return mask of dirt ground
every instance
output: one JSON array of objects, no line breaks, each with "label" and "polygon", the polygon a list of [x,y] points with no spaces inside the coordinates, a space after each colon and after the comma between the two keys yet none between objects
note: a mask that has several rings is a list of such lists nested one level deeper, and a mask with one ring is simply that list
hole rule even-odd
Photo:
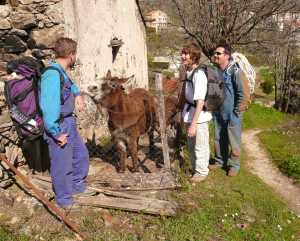
[{"label": "dirt ground", "polygon": [[248,164],[250,168],[250,171],[259,177],[267,184],[272,187],[274,191],[280,195],[287,203],[292,210],[298,214],[300,214],[300,188],[293,184],[293,180],[289,178],[282,174],[278,168],[273,164],[267,151],[263,148],[261,143],[257,135],[261,131],[257,130],[250,130],[243,133],[243,147],[247,154],[249,160]]},{"label": "dirt ground", "polygon": [[[14,233],[18,233],[34,237],[33,240],[53,240],[50,238],[55,236],[58,240],[73,240],[74,237],[70,230],[50,212],[31,194],[29,189],[17,178],[17,182],[6,189],[0,189],[0,225]],[[147,143],[147,137],[141,139],[141,150],[139,151],[140,169],[140,174],[131,174],[128,168],[124,174],[117,173],[118,166],[116,153],[112,146],[107,145],[103,146],[89,143],[90,149],[94,150],[91,154],[89,175],[87,180],[92,183],[96,180],[100,188],[112,188],[121,189],[127,188],[136,180],[136,188],[152,185],[146,179],[141,177],[153,174],[164,175],[164,171],[163,164],[158,161],[163,159],[159,144],[157,144],[155,153],[151,153],[151,159],[149,159]],[[123,229],[129,231],[131,226],[128,217],[112,210],[94,207],[87,207],[83,206],[78,209],[73,209],[66,215],[72,220],[79,224],[83,225],[85,230],[89,230],[90,233],[97,233],[101,234],[101,230],[108,228],[115,229],[119,231]],[[129,194],[138,195],[165,200],[170,200],[170,191],[158,190],[160,191],[152,190],[151,191],[125,192]],[[32,182],[47,194],[50,200],[54,203],[54,195],[51,187],[51,183],[42,183],[36,182],[36,175],[30,174]],[[27,166],[20,167],[24,175],[29,173]],[[128,157],[127,167],[132,165],[131,159]],[[46,179],[51,179],[47,173],[42,176]],[[168,180],[161,179],[160,184]],[[124,182],[119,180],[127,180],[128,183]],[[112,183],[111,180],[117,180]]]}]

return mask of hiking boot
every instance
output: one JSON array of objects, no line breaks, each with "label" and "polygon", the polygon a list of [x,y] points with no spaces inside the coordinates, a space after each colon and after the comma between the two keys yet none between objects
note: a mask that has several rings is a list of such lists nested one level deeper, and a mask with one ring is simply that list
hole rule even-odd
[{"label": "hiking boot", "polygon": [[207,177],[207,175],[194,174],[190,180],[192,183],[198,183],[204,181]]},{"label": "hiking boot", "polygon": [[231,177],[237,176],[238,172],[239,171],[233,168],[230,168],[227,174],[230,178]]},{"label": "hiking boot", "polygon": [[75,198],[86,197],[95,196],[93,195],[97,194],[97,192],[93,190],[91,190],[87,188],[86,188],[84,192],[73,194],[74,199]]},{"label": "hiking boot", "polygon": [[62,206],[62,209],[65,215],[67,215],[72,211],[76,211],[80,210],[81,206],[77,204],[73,203],[72,204],[64,206],[63,208]]}]

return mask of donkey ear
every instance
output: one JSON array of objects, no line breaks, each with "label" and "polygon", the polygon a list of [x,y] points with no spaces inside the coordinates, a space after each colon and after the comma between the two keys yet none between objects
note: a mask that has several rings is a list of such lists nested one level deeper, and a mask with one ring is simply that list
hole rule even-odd
[{"label": "donkey ear", "polygon": [[111,71],[109,70],[108,69],[105,79],[110,80],[112,79]]},{"label": "donkey ear", "polygon": [[124,84],[125,83],[129,80],[135,76],[133,75],[131,76],[126,78],[122,78],[118,79],[118,83],[120,84]]}]

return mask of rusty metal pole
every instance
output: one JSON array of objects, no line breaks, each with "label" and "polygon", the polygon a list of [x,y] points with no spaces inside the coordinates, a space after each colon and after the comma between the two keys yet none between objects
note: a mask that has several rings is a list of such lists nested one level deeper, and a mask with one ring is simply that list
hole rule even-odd
[{"label": "rusty metal pole", "polygon": [[65,213],[60,210],[56,205],[52,203],[45,197],[43,193],[34,186],[26,176],[25,176],[15,167],[13,165],[6,157],[5,154],[0,154],[0,161],[2,161],[19,177],[22,181],[37,197],[39,201],[40,201],[50,209],[54,214],[58,216],[60,220],[61,220],[74,232],[77,239],[78,240],[85,240],[86,238],[80,231],[76,224],[74,223],[66,217]]},{"label": "rusty metal pole", "polygon": [[156,89],[158,96],[159,103],[158,108],[158,113],[160,128],[162,144],[163,155],[165,168],[170,169],[170,159],[169,154],[168,141],[166,133],[166,126],[165,107],[163,89],[163,76],[161,73],[157,73],[155,77],[155,83]]}]

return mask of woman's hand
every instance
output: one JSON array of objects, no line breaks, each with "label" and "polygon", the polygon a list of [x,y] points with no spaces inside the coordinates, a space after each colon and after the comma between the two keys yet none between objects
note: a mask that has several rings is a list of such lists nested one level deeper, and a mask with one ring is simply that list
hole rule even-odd
[{"label": "woman's hand", "polygon": [[66,144],[67,144],[68,138],[68,134],[61,134],[57,139],[59,145],[62,147]]},{"label": "woman's hand", "polygon": [[76,96],[75,99],[75,104],[76,108],[80,111],[83,111],[84,110],[86,106],[85,107],[85,102],[83,96],[79,95],[80,96]]},{"label": "woman's hand", "polygon": [[196,136],[196,132],[197,128],[196,124],[194,124],[192,123],[188,128],[188,132],[187,133],[188,137],[192,137]]}]

